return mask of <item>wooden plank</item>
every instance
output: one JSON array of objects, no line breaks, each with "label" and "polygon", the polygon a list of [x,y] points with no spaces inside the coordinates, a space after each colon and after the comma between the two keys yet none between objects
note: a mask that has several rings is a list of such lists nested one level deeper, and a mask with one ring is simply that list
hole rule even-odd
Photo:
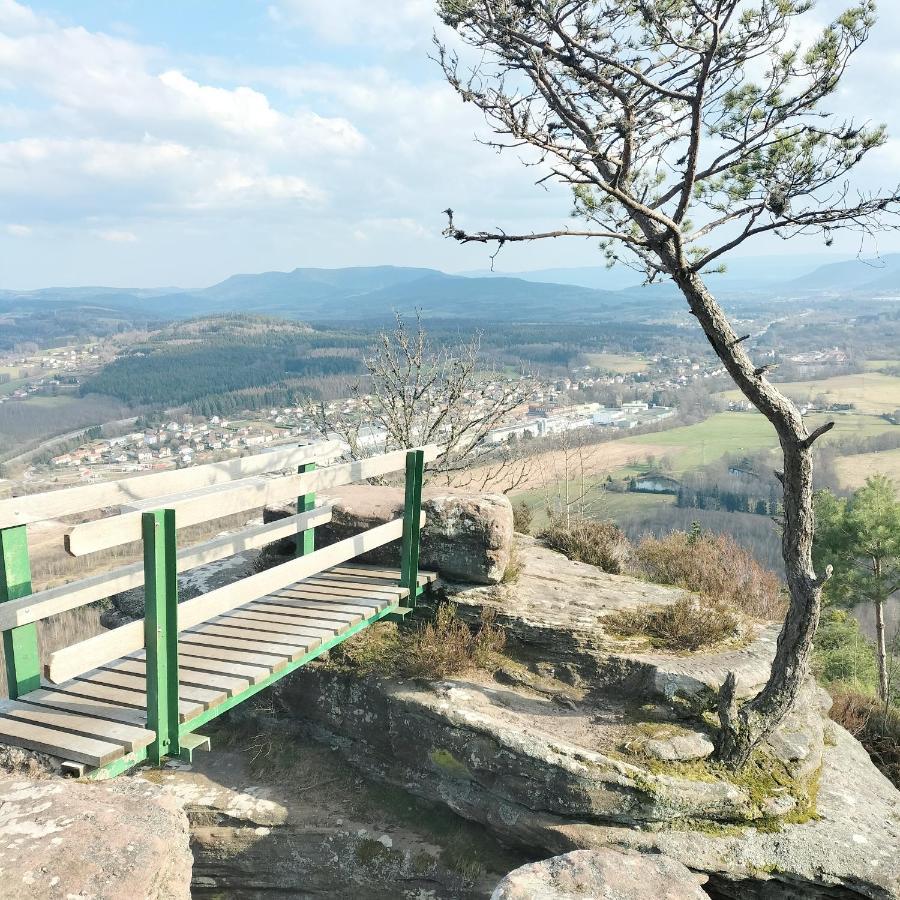
[{"label": "wooden plank", "polygon": [[[402,520],[398,519],[336,543],[306,556],[300,557],[184,602],[178,607],[179,629],[188,629],[238,606],[276,591],[299,580],[397,539],[402,535]],[[52,653],[45,669],[46,677],[53,683],[58,683],[143,648],[144,642],[144,622],[140,619]]]},{"label": "wooden plank", "polygon": [[[137,563],[105,573],[37,593],[0,605],[0,631],[33,622],[142,585],[144,578],[144,563]],[[247,550],[259,548],[331,521],[331,506],[323,505],[311,511],[223,536],[196,546],[184,548],[177,553],[177,568],[179,572],[220,560]]]},{"label": "wooden plank", "polygon": [[388,580],[366,575],[339,573],[332,569],[315,576],[317,581],[331,583],[341,583],[358,587],[371,587],[386,590],[407,590],[398,584]]},{"label": "wooden plank", "polygon": [[[80,679],[75,679],[60,685],[56,688],[59,692],[76,695],[102,701],[116,705],[126,706],[146,712],[146,695],[144,691],[138,691],[85,681]],[[203,706],[192,701],[179,700],[179,718],[183,722],[203,712]]]},{"label": "wooden plank", "polygon": [[[112,687],[135,691],[144,691],[146,686],[146,679],[124,672],[99,669],[82,675],[79,680],[100,685],[108,685]],[[180,699],[196,703],[205,710],[221,704],[228,698],[227,692],[220,689],[206,689],[188,685],[178,684],[178,694]]]},{"label": "wooden plank", "polygon": [[270,609],[258,609],[254,607],[242,607],[230,614],[230,618],[245,620],[249,622],[271,622],[289,625],[304,625],[310,627],[325,627],[339,630],[363,620],[361,615],[355,616],[334,614],[329,618],[320,618],[308,617],[289,610],[285,613],[275,612]]},{"label": "wooden plank", "polygon": [[[328,570],[332,574],[354,574],[361,575],[365,574],[378,579],[390,581],[399,581],[400,573],[399,569],[384,568],[359,564],[352,565],[338,565]],[[436,580],[438,573],[430,571],[419,571],[419,585],[430,583]]]},{"label": "wooden plank", "polygon": [[321,620],[332,621],[344,621],[355,624],[367,616],[363,610],[357,609],[353,611],[320,609],[319,608],[311,609],[295,604],[278,604],[261,601],[254,601],[254,603],[240,608],[269,616],[287,616],[294,617],[301,621],[308,620],[314,623]]},{"label": "wooden plank", "polygon": [[153,732],[139,726],[107,721],[76,713],[19,702],[10,702],[2,705],[0,712],[3,716],[86,737],[91,737],[121,745],[127,753],[148,746],[154,738]]},{"label": "wooden plank", "polygon": [[179,667],[186,681],[189,673],[193,671],[207,675],[214,674],[219,674],[247,681],[250,684],[256,684],[268,677],[274,670],[268,666],[260,665],[253,665],[231,661],[227,662],[220,660],[206,658],[185,653],[183,648],[179,648]]},{"label": "wooden plank", "polygon": [[308,597],[278,592],[267,596],[256,602],[264,602],[270,605],[287,607],[293,609],[303,610],[304,614],[315,615],[326,613],[330,615],[335,612],[347,613],[361,615],[366,618],[390,604],[386,601],[380,600],[376,602],[364,603],[351,601],[343,602],[339,598],[332,600],[312,596]]},{"label": "wooden plank", "polygon": [[102,766],[125,755],[125,751],[122,745],[69,733],[14,719],[0,717],[0,741],[44,753],[96,767]]},{"label": "wooden plank", "polygon": [[260,657],[258,654],[221,646],[209,646],[191,643],[181,640],[179,646],[179,656],[185,665],[200,667],[209,663],[218,663],[234,667],[234,671],[246,674],[245,669],[252,668],[265,673],[257,680],[262,680],[273,672],[279,671],[287,665],[289,657],[280,655],[277,659]]},{"label": "wooden plank", "polygon": [[[405,451],[398,451],[362,460],[314,470],[309,472],[270,479],[260,483],[217,486],[215,495],[208,493],[195,497],[173,501],[165,507],[176,510],[177,527],[182,528],[293,498],[299,495],[318,491],[389,473],[403,467],[405,463]],[[73,556],[80,556],[139,540],[141,536],[141,511],[135,511],[90,522],[75,526],[65,537],[66,550]],[[428,453],[433,460],[438,454],[438,448],[432,445]]]},{"label": "wooden plank", "polygon": [[339,605],[361,609],[379,609],[394,602],[399,602],[400,598],[390,599],[383,597],[360,598],[349,595],[341,595],[333,592],[323,593],[315,593],[299,588],[285,588],[268,596],[272,599],[285,600],[283,599],[300,600],[311,603],[316,602],[324,604]]},{"label": "wooden plank", "polygon": [[245,457],[172,471],[139,476],[103,483],[73,487],[55,491],[25,495],[0,501],[0,528],[40,521],[173,493],[194,488],[227,482],[233,479],[287,469],[291,469],[310,461],[321,461],[334,457],[340,451],[337,442],[330,441],[313,445],[280,449]]},{"label": "wooden plank", "polygon": [[408,594],[406,590],[399,587],[354,584],[342,582],[337,579],[327,579],[315,577],[310,579],[305,579],[299,584],[305,589],[320,593],[337,593],[352,596],[366,598],[378,597],[386,599],[395,600]]},{"label": "wooden plank", "polygon": [[295,646],[247,638],[225,636],[198,631],[185,633],[181,639],[186,643],[198,644],[211,647],[241,650],[254,654],[264,662],[269,663],[268,657],[274,657],[284,661],[290,661],[301,656],[309,650],[319,645],[321,641],[316,638],[305,638],[301,641],[297,641]]},{"label": "wooden plank", "polygon": [[146,710],[119,706],[105,702],[42,688],[28,694],[22,701],[44,707],[68,711],[98,719],[141,725],[146,723]]},{"label": "wooden plank", "polygon": [[283,644],[289,647],[297,646],[299,640],[309,638],[317,643],[321,643],[323,638],[326,639],[330,636],[328,632],[324,630],[307,634],[286,634],[260,629],[236,628],[232,626],[212,624],[204,628],[204,634],[228,638],[240,636],[247,640],[261,641],[273,645],[279,645]]},{"label": "wooden plank", "polygon": [[346,624],[340,622],[326,623],[323,619],[317,624],[311,625],[299,622],[287,623],[276,621],[262,617],[245,616],[237,617],[232,612],[226,616],[212,620],[209,624],[215,626],[237,629],[239,633],[244,633],[248,630],[268,632],[281,635],[319,636],[332,634],[335,628],[343,628]]},{"label": "wooden plank", "polygon": [[[186,686],[222,690],[230,697],[243,692],[250,686],[250,679],[209,671],[200,671],[186,667],[179,658],[179,684]],[[124,659],[102,667],[107,671],[124,673],[142,678],[146,678],[146,665],[145,661],[133,659]]]}]

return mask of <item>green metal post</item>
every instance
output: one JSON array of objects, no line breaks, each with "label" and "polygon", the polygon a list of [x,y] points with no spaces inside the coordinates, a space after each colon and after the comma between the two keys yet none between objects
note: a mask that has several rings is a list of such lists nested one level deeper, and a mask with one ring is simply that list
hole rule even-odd
[{"label": "green metal post", "polygon": [[[306,556],[315,550],[315,531],[313,527],[302,531],[297,534],[295,556]],[[315,492],[299,495],[297,503],[297,513],[310,512],[315,506]],[[314,471],[317,463],[312,462],[298,466],[298,475]]]},{"label": "green metal post", "polygon": [[[40,659],[36,623],[31,623],[3,631],[3,646],[9,698],[14,699],[40,687]],[[0,602],[15,600],[30,595],[32,591],[31,574],[27,540],[26,526],[22,525],[0,530]]]},{"label": "green metal post", "polygon": [[145,584],[145,620],[147,727],[157,735],[148,750],[148,758],[158,765],[165,756],[176,756],[179,752],[179,709],[176,546],[175,511],[168,509],[144,513],[142,519]]},{"label": "green metal post", "polygon": [[424,472],[424,450],[412,450],[406,454],[406,469],[405,496],[401,553],[401,568],[400,585],[407,588],[409,592],[407,606],[414,609],[418,592],[418,573],[420,542],[420,521],[422,488]]}]

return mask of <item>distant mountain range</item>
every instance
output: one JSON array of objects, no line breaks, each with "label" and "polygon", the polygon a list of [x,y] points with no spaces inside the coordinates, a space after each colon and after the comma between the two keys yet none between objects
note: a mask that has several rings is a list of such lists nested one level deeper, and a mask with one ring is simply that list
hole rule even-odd
[{"label": "distant mountain range", "polygon": [[[426,317],[520,321],[563,321],[660,318],[683,308],[683,302],[672,285],[638,287],[636,272],[598,267],[551,269],[511,274],[481,272],[453,275],[433,269],[378,266],[329,269],[301,267],[292,271],[236,275],[202,290],[65,287],[26,291],[0,291],[0,315],[71,315],[80,311],[85,315],[133,321],[166,320],[233,312],[274,315],[317,322],[345,322],[382,320],[397,310],[408,313],[418,307]],[[846,259],[820,266],[821,256],[739,258],[731,261],[727,274],[709,276],[708,283],[715,292],[728,300],[775,299],[819,294],[827,297],[843,293],[859,296],[900,293],[900,254],[890,254],[873,263]]]}]

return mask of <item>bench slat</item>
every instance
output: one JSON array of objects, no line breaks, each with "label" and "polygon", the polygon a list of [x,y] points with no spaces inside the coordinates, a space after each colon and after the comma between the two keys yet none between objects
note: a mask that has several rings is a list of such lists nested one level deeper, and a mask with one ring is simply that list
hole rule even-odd
[{"label": "bench slat", "polygon": [[14,719],[0,717],[0,741],[24,747],[39,752],[48,753],[55,756],[96,767],[102,766],[125,755],[125,750],[122,744],[76,735],[56,729]]},{"label": "bench slat", "polygon": [[[142,585],[144,580],[143,563],[136,563],[105,573],[30,595],[17,600],[0,604],[0,631],[37,621]],[[177,554],[177,568],[179,572],[220,560],[244,551],[261,547],[331,521],[331,505],[323,505],[306,512],[223,536],[196,546],[180,549]]]},{"label": "bench slat", "polygon": [[[214,496],[208,493],[198,497],[174,501],[165,506],[176,510],[176,528],[182,528],[293,498],[404,469],[407,451],[396,451],[371,458],[315,470],[310,472],[271,479],[262,484],[238,485],[222,485]],[[72,556],[80,556],[139,540],[142,536],[141,512],[131,512],[75,526],[65,537],[66,549]],[[441,449],[434,445],[424,448],[426,461],[436,459]]]},{"label": "bench slat", "polygon": [[16,719],[82,736],[120,744],[128,752],[147,746],[154,740],[154,732],[138,726],[98,719],[88,715],[42,707],[25,702],[12,701],[3,705],[1,712],[4,717]]},{"label": "bench slat", "polygon": [[16,497],[0,501],[0,528],[6,528],[151,498],[155,496],[226,482],[241,477],[292,468],[311,461],[319,461],[336,456],[341,450],[335,440],[312,445],[278,449],[260,454],[167,472],[149,474],[120,480]]}]

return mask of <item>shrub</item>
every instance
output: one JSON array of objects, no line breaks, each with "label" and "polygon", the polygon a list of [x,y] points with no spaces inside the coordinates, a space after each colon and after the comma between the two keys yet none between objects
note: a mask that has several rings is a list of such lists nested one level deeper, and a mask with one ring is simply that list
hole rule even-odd
[{"label": "shrub", "polygon": [[626,635],[638,634],[648,637],[653,646],[662,649],[677,651],[695,651],[738,636],[741,623],[740,617],[736,611],[724,603],[684,596],[669,605],[646,607],[636,610],[624,610],[607,617],[606,622],[611,629]]},{"label": "shrub", "polygon": [[862,743],[875,764],[896,786],[900,787],[900,710],[896,706],[886,705],[875,697],[854,689],[834,690],[834,701],[830,714],[832,719],[840,724]]},{"label": "shrub", "polygon": [[399,629],[390,623],[369,628],[351,640],[343,643],[330,652],[333,663],[347,666],[359,674],[374,674],[389,677],[444,678],[475,668],[491,668],[495,657],[505,646],[505,632],[496,623],[496,614],[490,609],[483,609],[479,626],[474,631],[459,618],[454,604],[446,603],[438,607],[433,621],[416,624],[413,628]]},{"label": "shrub", "polygon": [[782,584],[774,573],[764,568],[730,536],[695,532],[674,531],[662,538],[645,537],[635,549],[636,574],[656,583],[678,586],[701,595],[710,601],[734,607],[754,618],[777,620],[783,618],[786,608],[786,601]]},{"label": "shrub", "polygon": [[523,500],[513,504],[513,519],[514,531],[524,534],[530,534],[534,513],[533,508]]},{"label": "shrub", "polygon": [[626,570],[631,552],[631,545],[624,533],[612,521],[602,521],[572,516],[568,522],[561,516],[551,516],[548,527],[538,535],[545,545],[562,553],[570,559],[594,565],[609,573],[621,574]]},{"label": "shrub", "polygon": [[814,674],[824,686],[837,685],[846,690],[850,689],[875,694],[877,682],[877,667],[874,646],[861,632],[857,621],[847,611],[825,607],[815,636],[812,666]]},{"label": "shrub", "polygon": [[496,623],[496,613],[486,608],[482,611],[480,627],[474,632],[458,618],[455,605],[450,603],[439,605],[433,622],[426,623],[410,633],[407,641],[401,641],[394,665],[395,673],[402,677],[443,678],[477,667],[489,667],[495,654],[500,652],[505,644],[505,633]]}]

